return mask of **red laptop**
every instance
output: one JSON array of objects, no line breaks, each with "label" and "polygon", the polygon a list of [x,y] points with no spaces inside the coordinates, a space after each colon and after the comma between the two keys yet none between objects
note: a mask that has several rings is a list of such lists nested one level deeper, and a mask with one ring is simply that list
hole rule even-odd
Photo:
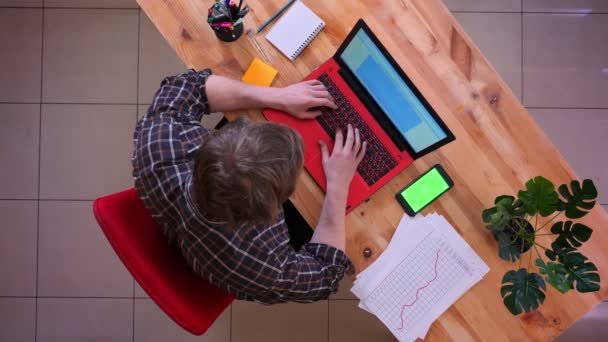
[{"label": "red laptop", "polygon": [[349,123],[359,129],[362,139],[368,142],[366,155],[360,163],[350,186],[346,211],[349,212],[407,167],[416,159],[454,140],[454,136],[363,20],[360,19],[334,56],[310,74],[305,80],[319,79],[333,97],[338,108],[334,110],[323,108],[321,117],[311,120],[300,120],[280,111],[267,109],[262,112],[268,120],[284,124],[298,131],[303,138],[305,149],[305,167],[325,192],[326,181],[321,161],[321,152],[317,141],[324,139],[331,151],[336,128],[344,131]]}]

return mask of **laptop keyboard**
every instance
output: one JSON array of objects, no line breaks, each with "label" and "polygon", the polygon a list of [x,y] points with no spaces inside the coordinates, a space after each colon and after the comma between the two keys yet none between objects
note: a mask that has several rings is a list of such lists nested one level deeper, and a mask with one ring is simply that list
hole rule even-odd
[{"label": "laptop keyboard", "polygon": [[319,78],[335,101],[335,104],[339,107],[335,110],[330,110],[325,107],[322,111],[322,115],[316,118],[316,119],[323,128],[332,138],[335,137],[335,132],[339,127],[345,134],[347,129],[347,125],[351,124],[354,128],[358,128],[362,141],[367,141],[367,150],[364,157],[358,166],[357,171],[363,178],[367,184],[371,186],[391,170],[397,166],[397,162],[388,151],[350,103],[325,72]]}]

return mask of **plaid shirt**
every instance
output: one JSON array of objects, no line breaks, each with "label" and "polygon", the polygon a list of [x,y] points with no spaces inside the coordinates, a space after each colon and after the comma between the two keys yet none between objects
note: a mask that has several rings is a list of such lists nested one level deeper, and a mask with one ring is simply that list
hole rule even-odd
[{"label": "plaid shirt", "polygon": [[137,124],[134,136],[133,174],[139,195],[169,241],[176,244],[192,269],[212,284],[233,294],[239,299],[255,301],[266,304],[286,302],[308,302],[325,299],[332,293],[336,292],[340,281],[352,263],[343,252],[326,244],[308,243],[298,252],[289,245],[289,235],[282,212],[277,222],[269,226],[254,226],[231,230],[216,222],[209,222],[198,209],[192,197],[192,173],[194,155],[211,130],[201,127],[200,119],[210,111],[205,91],[205,81],[212,72],[208,69],[200,72],[190,70],[184,74],[166,78],[146,114]]}]

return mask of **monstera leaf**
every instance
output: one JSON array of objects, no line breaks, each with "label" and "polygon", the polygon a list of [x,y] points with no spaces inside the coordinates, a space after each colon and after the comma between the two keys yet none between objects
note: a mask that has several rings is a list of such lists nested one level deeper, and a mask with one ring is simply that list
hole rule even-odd
[{"label": "monstera leaf", "polygon": [[568,281],[566,277],[567,271],[563,265],[552,262],[545,263],[541,258],[537,258],[535,263],[539,268],[540,273],[546,276],[546,281],[550,284],[556,289],[562,293],[565,293],[571,289]]},{"label": "monstera leaf", "polygon": [[574,248],[569,245],[568,244],[564,245],[561,244],[556,241],[555,241],[551,244],[552,250],[545,250],[545,253],[547,257],[553,261],[558,260],[562,262],[564,256],[576,250],[576,248]]},{"label": "monstera leaf", "polygon": [[568,221],[564,222],[557,222],[553,225],[551,229],[551,233],[555,234],[559,234],[559,237],[554,241],[562,246],[580,247],[583,242],[587,241],[590,237],[592,233],[592,229],[582,224],[578,223],[572,224],[572,221]]},{"label": "monstera leaf", "polygon": [[544,302],[546,286],[542,277],[535,273],[529,273],[522,268],[517,271],[510,271],[505,274],[502,280],[501,294],[504,304],[512,314],[517,315],[521,313],[522,309],[527,313],[537,308]]},{"label": "monstera leaf", "polygon": [[[492,215],[497,212],[497,208],[496,206],[491,208],[483,210],[482,213],[482,218],[485,223],[489,223]],[[494,204],[497,205],[500,201],[504,199],[508,199],[508,202],[513,202],[515,198],[512,196],[503,195],[505,196],[499,196],[495,198]]]},{"label": "monstera leaf", "polygon": [[578,181],[572,181],[571,184],[572,193],[571,194],[566,185],[564,184],[559,187],[559,193],[563,196],[566,201],[559,199],[559,210],[565,210],[566,217],[573,219],[580,218],[586,215],[589,210],[593,208],[596,202],[595,200],[598,195],[597,191],[591,179],[586,179],[583,181],[582,188]]},{"label": "monstera leaf", "polygon": [[484,210],[482,213],[482,217],[485,223],[489,223],[487,227],[490,231],[501,231],[508,224],[512,217],[509,213],[508,210],[501,206],[496,206],[496,207]]},{"label": "monstera leaf", "polygon": [[498,243],[498,251],[499,257],[504,260],[513,262],[517,260],[521,257],[521,243],[523,243],[520,239],[519,243],[514,242],[515,237],[511,237],[505,232],[501,231],[493,234]]},{"label": "monstera leaf", "polygon": [[576,290],[583,293],[598,291],[600,288],[600,277],[597,272],[597,268],[592,262],[586,262],[587,257],[577,252],[571,252],[565,255],[561,261],[564,267],[567,272],[566,277],[570,288],[576,288]]},{"label": "monstera leaf", "polygon": [[551,214],[557,210],[559,201],[559,197],[553,184],[548,180],[541,176],[535,178],[530,180],[526,183],[526,191],[519,191],[518,197],[523,203],[526,213],[530,215],[534,215],[537,213],[545,217]]},{"label": "monstera leaf", "polygon": [[516,199],[512,196],[498,196],[495,201],[495,207],[487,209],[482,212],[482,218],[484,222],[489,223],[488,229],[494,232],[502,231],[506,225],[515,217],[523,216],[525,213],[522,200]]}]

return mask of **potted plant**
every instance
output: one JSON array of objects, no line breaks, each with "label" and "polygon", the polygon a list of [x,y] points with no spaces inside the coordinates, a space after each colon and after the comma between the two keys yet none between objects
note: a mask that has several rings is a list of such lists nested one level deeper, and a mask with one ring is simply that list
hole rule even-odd
[{"label": "potted plant", "polygon": [[[587,178],[581,185],[578,181],[572,181],[569,189],[565,183],[558,188],[559,194],[555,190],[553,183],[540,176],[526,182],[526,190],[519,191],[516,198],[508,195],[498,196],[494,201],[495,206],[482,212],[482,218],[498,243],[498,254],[502,259],[512,262],[518,261],[518,269],[506,272],[502,280],[501,294],[505,306],[514,315],[537,309],[544,301],[547,282],[562,294],[574,289],[580,292],[593,292],[599,290],[600,277],[594,264],[588,258],[578,251],[579,247],[591,237],[592,229],[584,224],[571,221],[583,217],[594,207],[598,193],[593,182]],[[541,236],[555,236],[554,240],[549,247],[536,239]],[[535,263],[540,274],[530,271],[532,259],[536,253]],[[526,268],[521,267],[525,252],[529,254]],[[539,216],[551,218],[539,225]],[[564,215],[565,219],[554,222],[560,215]],[[546,228],[553,222],[548,232],[541,232]],[[545,262],[542,253],[547,258]]]}]

